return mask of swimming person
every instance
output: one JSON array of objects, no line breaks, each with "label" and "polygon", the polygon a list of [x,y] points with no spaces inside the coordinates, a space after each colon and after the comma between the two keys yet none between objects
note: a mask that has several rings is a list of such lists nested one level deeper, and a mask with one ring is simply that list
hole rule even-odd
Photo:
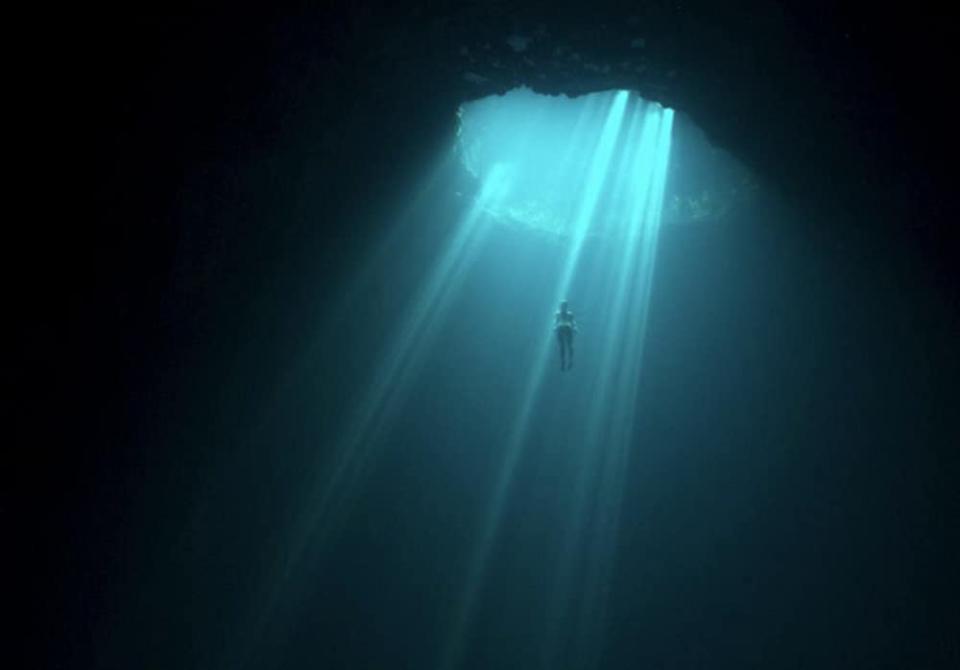
[{"label": "swimming person", "polygon": [[572,367],[573,359],[573,343],[574,335],[577,329],[574,315],[568,308],[568,302],[565,300],[560,303],[559,311],[555,314],[555,323],[554,330],[556,333],[561,355],[561,371],[566,370]]}]

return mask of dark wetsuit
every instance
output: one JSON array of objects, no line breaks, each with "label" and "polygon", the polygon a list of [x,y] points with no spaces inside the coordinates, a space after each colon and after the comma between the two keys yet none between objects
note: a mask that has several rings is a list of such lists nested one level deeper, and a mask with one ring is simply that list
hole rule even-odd
[{"label": "dark wetsuit", "polygon": [[561,359],[561,370],[566,370],[572,367],[573,355],[573,342],[576,326],[573,313],[569,311],[557,311],[555,318],[555,330],[560,349]]}]

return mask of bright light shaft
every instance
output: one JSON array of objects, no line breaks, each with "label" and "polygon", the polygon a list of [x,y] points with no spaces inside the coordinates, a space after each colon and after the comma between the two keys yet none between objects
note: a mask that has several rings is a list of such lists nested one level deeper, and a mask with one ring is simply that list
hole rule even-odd
[{"label": "bright light shaft", "polygon": [[655,270],[656,254],[662,220],[664,195],[674,116],[673,110],[664,109],[660,115],[657,131],[656,148],[643,226],[638,237],[640,248],[631,293],[624,299],[627,314],[623,330],[632,336],[623,339],[620,348],[619,373],[615,381],[610,414],[610,428],[602,471],[598,484],[593,541],[589,546],[587,577],[583,585],[583,598],[580,604],[578,631],[580,638],[577,667],[590,668],[599,666],[601,658],[606,607],[618,533],[624,481],[629,451],[633,444],[634,420]]},{"label": "bright light shaft", "polygon": [[[360,293],[368,287],[371,279],[387,257],[405,240],[416,233],[416,227],[422,223],[415,216],[427,198],[434,194],[433,190],[440,178],[451,169],[458,159],[455,151],[448,151],[428,172],[415,188],[414,195],[403,207],[387,234],[340,295],[336,303],[328,309],[324,309],[321,320],[313,327],[314,332],[325,333],[337,328],[337,321],[345,317]],[[295,388],[309,375],[316,374],[316,362],[327,343],[324,338],[315,338],[300,357],[300,364],[291,366],[285,373],[274,394],[274,409],[288,403],[290,389]],[[277,409],[263,413],[264,421]]]},{"label": "bright light shaft", "polygon": [[397,336],[381,357],[376,377],[337,444],[332,461],[313,465],[313,480],[302,499],[297,502],[298,515],[288,531],[285,542],[278,543],[279,552],[271,578],[257,607],[254,631],[238,653],[241,659],[249,652],[282,603],[291,599],[297,571],[309,545],[322,547],[339,525],[349,504],[354,498],[357,487],[374,458],[377,447],[382,446],[383,431],[409,394],[414,376],[426,357],[452,302],[490,230],[486,210],[509,192],[511,181],[509,166],[497,165],[485,178],[475,202],[457,225],[445,248],[411,303]]},{"label": "bright light shaft", "polygon": [[506,167],[497,165],[487,178],[475,203],[457,229],[450,243],[413,301],[393,343],[383,356],[374,382],[358,410],[337,451],[338,456],[329,476],[317,486],[314,499],[302,507],[308,512],[298,533],[303,537],[323,531],[322,521],[337,504],[345,501],[356,477],[369,461],[372,449],[377,446],[379,433],[409,392],[412,379],[428,353],[439,326],[478,252],[490,226],[481,224],[487,205],[504,195],[510,185]]},{"label": "bright light shaft", "polygon": [[633,114],[618,186],[622,220],[621,232],[627,241],[619,247],[620,253],[609,258],[604,264],[607,271],[602,294],[603,305],[592,305],[596,313],[610,316],[604,319],[602,330],[592,333],[593,337],[604,337],[598,349],[601,353],[598,370],[591,385],[590,399],[576,479],[571,494],[569,522],[564,529],[563,545],[558,553],[552,592],[548,609],[542,661],[544,667],[556,667],[563,627],[568,622],[569,608],[576,600],[573,587],[576,566],[583,564],[583,537],[592,505],[590,498],[596,491],[599,463],[605,450],[604,441],[611,403],[616,400],[611,380],[619,362],[619,347],[624,338],[628,297],[639,256],[633,244],[645,221],[651,189],[652,175],[656,161],[656,137],[660,114],[659,108],[638,102]]},{"label": "bright light shaft", "polygon": [[[459,665],[467,631],[490,552],[494,544],[517,465],[522,454],[532,414],[552,346],[552,338],[545,337],[529,371],[519,410],[516,415],[482,527],[479,542],[470,562],[465,590],[456,613],[440,665],[443,670],[451,670]],[[591,158],[584,187],[571,229],[572,234],[555,295],[554,305],[568,291],[581,254],[584,240],[590,228],[590,222],[606,179],[629,96],[628,91],[618,91],[614,96]],[[544,323],[549,325],[553,306],[549,305],[544,315]]]},{"label": "bright light shaft", "polygon": [[580,259],[583,242],[589,230],[601,191],[607,178],[616,140],[620,130],[629,93],[625,91],[619,91],[615,97],[605,124],[587,176],[586,186],[572,226],[573,236],[555,296],[555,302],[563,300],[569,290],[572,278]]}]

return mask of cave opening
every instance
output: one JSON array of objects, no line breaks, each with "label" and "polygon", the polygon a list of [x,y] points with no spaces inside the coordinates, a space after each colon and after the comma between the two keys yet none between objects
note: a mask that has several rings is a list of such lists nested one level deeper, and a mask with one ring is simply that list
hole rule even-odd
[{"label": "cave opening", "polygon": [[[487,206],[487,213],[498,222],[564,237],[574,232],[583,192],[595,187],[596,204],[590,210],[589,236],[630,235],[631,208],[647,197],[656,157],[658,124],[671,124],[671,155],[665,166],[661,217],[666,225],[725,220],[752,201],[760,187],[751,172],[732,156],[710,143],[701,129],[685,116],[629,91],[601,91],[576,97],[542,95],[524,87],[462,104],[458,111],[457,150],[462,164],[470,174],[481,181],[496,170],[506,182],[509,193]],[[600,131],[616,95],[624,95],[623,117],[612,120],[612,148],[606,172],[592,184],[586,181],[601,137]]]}]

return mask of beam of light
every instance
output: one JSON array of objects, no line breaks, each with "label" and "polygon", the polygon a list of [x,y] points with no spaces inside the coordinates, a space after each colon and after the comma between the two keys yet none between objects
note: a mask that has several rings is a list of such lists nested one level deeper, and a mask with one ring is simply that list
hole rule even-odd
[{"label": "beam of light", "polygon": [[[374,273],[389,255],[393,254],[403,240],[409,239],[411,235],[416,234],[416,228],[421,222],[415,218],[427,198],[434,194],[433,190],[439,180],[448,172],[458,159],[455,151],[447,151],[427,172],[414,189],[414,194],[395,218],[388,232],[340,294],[336,303],[323,310],[320,321],[312,327],[313,332],[326,333],[338,328],[337,322],[350,313],[350,307],[369,284]],[[316,374],[313,363],[327,343],[323,338],[314,338],[306,349],[299,357],[301,363],[286,370],[273,395],[274,408],[285,405],[291,389],[297,387],[309,373]],[[276,409],[264,412],[261,420],[265,420],[276,413]]]},{"label": "beam of light", "polygon": [[[469,565],[465,588],[454,616],[440,663],[441,670],[451,670],[459,665],[465,641],[465,637],[488,558],[500,526],[503,511],[530,426],[530,420],[543,378],[552,345],[551,337],[544,339],[527,374],[519,410],[515,415],[503,458],[480,533],[480,538]],[[618,91],[614,96],[591,158],[579,204],[570,228],[571,236],[555,293],[555,299],[543,317],[543,323],[551,323],[552,308],[568,291],[580,257],[601,190],[608,175],[610,163],[621,127],[629,95],[628,91]]]},{"label": "beam of light", "polygon": [[[577,477],[571,493],[571,518],[566,526],[554,577],[543,649],[543,667],[555,667],[560,649],[560,638],[573,601],[572,584],[580,552],[576,549],[581,546],[590,508],[587,498],[596,488],[598,461],[603,455],[604,434],[609,416],[607,409],[614,397],[611,381],[619,362],[618,341],[622,340],[627,316],[626,303],[638,257],[635,249],[628,243],[622,246],[620,256],[608,264],[608,284],[612,284],[612,290],[602,292],[607,297],[599,313],[613,315],[607,320],[598,373],[591,387],[587,424],[585,428]],[[621,215],[628,240],[633,240],[644,223],[656,151],[656,136],[659,114],[649,107],[637,105],[627,140],[631,149],[626,152],[622,173],[622,186],[631,190],[622,199]]]},{"label": "beam of light", "polygon": [[[380,358],[374,381],[358,404],[334,450],[333,459],[324,458],[306,470],[312,481],[295,505],[298,512],[286,534],[286,540],[277,543],[280,550],[274,568],[255,609],[254,633],[234,656],[240,658],[248,655],[282,602],[294,600],[295,576],[309,547],[324,548],[345,518],[348,507],[355,499],[356,489],[375,460],[376,450],[383,445],[383,438],[398,410],[408,398],[414,380],[426,359],[454,301],[492,229],[489,219],[514,188],[519,160],[511,163],[497,162],[480,176],[480,189],[471,207],[456,226],[439,258],[413,299],[397,334]],[[536,140],[536,130],[544,113],[544,109],[533,109],[512,137],[516,157],[522,157]],[[430,187],[450,166],[451,153],[424,181],[418,195],[401,216],[401,222],[412,221],[412,214],[420,210],[421,199],[430,193]],[[352,283],[356,292],[385,250],[390,253],[409,230],[399,227],[380,245],[380,251]]]},{"label": "beam of light", "polygon": [[604,462],[598,483],[593,540],[588,549],[588,569],[583,588],[577,629],[579,637],[577,667],[587,668],[598,667],[601,658],[606,607],[616,545],[629,449],[633,442],[634,421],[653,284],[671,142],[674,110],[664,109],[659,120],[654,163],[650,183],[650,194],[646,201],[645,224],[637,237],[640,247],[636,267],[630,270],[634,278],[631,288],[632,295],[624,296],[624,305],[628,308],[623,331],[636,336],[623,339],[620,348],[620,365],[613,387],[609,430]]},{"label": "beam of light", "polygon": [[503,196],[509,188],[509,174],[507,166],[496,166],[487,178],[476,201],[458,227],[446,250],[411,304],[408,314],[391,346],[383,356],[374,382],[356,411],[350,427],[337,450],[338,456],[329,476],[317,488],[310,502],[302,506],[307,512],[297,535],[305,540],[308,535],[322,532],[321,521],[328,517],[332,506],[345,502],[348,492],[341,489],[357,476],[369,460],[379,432],[409,391],[411,379],[422,363],[453,298],[465,279],[466,272],[477,255],[490,227],[479,224],[485,214],[485,208]]},{"label": "beam of light", "polygon": [[323,546],[342,521],[357,486],[371,465],[385,428],[407,398],[413,379],[428,353],[452,301],[462,285],[490,230],[490,226],[485,224],[488,209],[508,194],[511,187],[511,167],[497,164],[485,177],[476,200],[456,227],[439,259],[413,300],[396,337],[381,357],[376,379],[358,405],[335,450],[332,462],[313,465],[313,482],[295,507],[299,512],[284,541],[277,543],[281,550],[269,580],[255,610],[257,614],[252,633],[236,654],[242,664],[277,612],[280,603],[291,598],[289,591],[295,581],[294,575],[310,545]]},{"label": "beam of light", "polygon": [[496,166],[486,180],[476,202],[460,225],[446,251],[415,298],[394,342],[383,358],[373,385],[359,408],[338,452],[339,457],[328,480],[320,488],[319,495],[305,507],[310,513],[304,521],[303,535],[321,532],[320,521],[328,514],[328,506],[344,502],[348,496],[340,488],[345,480],[354,479],[370,458],[369,450],[376,445],[379,432],[409,391],[411,379],[419,369],[437,333],[439,323],[446,314],[451,301],[466,277],[466,272],[478,253],[489,228],[478,223],[484,215],[486,206],[501,197],[508,187],[508,169],[504,166]]}]

